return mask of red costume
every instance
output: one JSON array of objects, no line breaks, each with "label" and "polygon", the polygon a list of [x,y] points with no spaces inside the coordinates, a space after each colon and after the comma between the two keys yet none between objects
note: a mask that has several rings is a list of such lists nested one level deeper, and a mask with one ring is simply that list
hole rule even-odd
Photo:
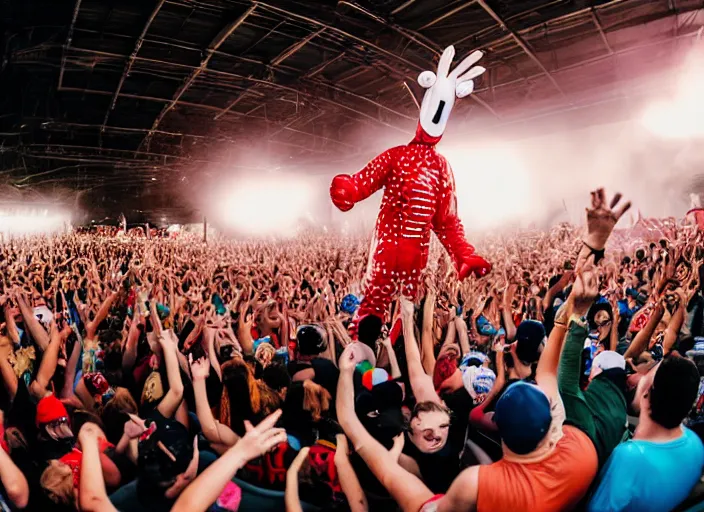
[{"label": "red costume", "polygon": [[[400,294],[415,300],[421,275],[427,263],[431,229],[434,231],[452,258],[460,280],[472,273],[481,278],[491,270],[491,265],[475,253],[473,247],[466,241],[462,224],[458,217],[454,177],[447,160],[434,149],[441,138],[456,98],[463,98],[473,92],[473,79],[486,70],[479,66],[472,67],[482,56],[482,52],[475,52],[463,61],[450,73],[450,67],[454,54],[454,47],[448,47],[441,56],[437,74],[427,70],[418,77],[419,84],[426,89],[415,138],[407,145],[389,149],[374,159],[361,171],[354,175],[339,175],[333,179],[330,192],[333,204],[345,212],[383,187],[385,191],[376,225],[375,239],[370,254],[370,270],[356,320],[372,313],[384,319],[391,301]],[[356,330],[356,321],[352,330]]]}]

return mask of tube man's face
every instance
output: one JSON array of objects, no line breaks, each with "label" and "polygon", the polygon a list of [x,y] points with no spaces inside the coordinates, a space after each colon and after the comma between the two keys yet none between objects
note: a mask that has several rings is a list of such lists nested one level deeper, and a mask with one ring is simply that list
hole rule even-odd
[{"label": "tube man's face", "polygon": [[485,68],[478,66],[471,67],[484,55],[481,51],[476,51],[466,58],[450,73],[450,67],[455,54],[454,46],[450,46],[444,50],[438,65],[437,75],[431,71],[424,71],[419,75],[418,82],[423,88],[427,89],[421,106],[420,123],[424,131],[430,136],[438,137],[443,134],[456,98],[462,98],[468,96],[473,91],[474,85],[473,79],[485,72]]}]

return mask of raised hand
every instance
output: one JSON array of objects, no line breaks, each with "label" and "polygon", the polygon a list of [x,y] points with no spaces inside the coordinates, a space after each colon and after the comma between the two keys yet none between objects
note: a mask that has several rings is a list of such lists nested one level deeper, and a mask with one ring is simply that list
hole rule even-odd
[{"label": "raised hand", "polygon": [[136,439],[140,437],[146,430],[145,421],[135,415],[129,414],[130,420],[125,423],[124,428],[124,432],[126,436],[130,439]]},{"label": "raised hand", "polygon": [[199,380],[203,380],[207,379],[210,373],[210,362],[206,358],[202,358],[194,361],[192,354],[189,354],[189,363],[190,365],[192,378],[194,381]]},{"label": "raised hand", "polygon": [[266,418],[254,428],[249,421],[245,421],[246,434],[237,443],[232,449],[237,450],[240,455],[245,462],[249,461],[263,455],[280,443],[287,441],[285,429],[273,427],[281,416],[281,411],[277,410]]},{"label": "raised hand", "polygon": [[628,200],[619,207],[618,206],[623,196],[617,192],[609,204],[607,203],[605,191],[602,187],[591,193],[592,202],[590,208],[586,208],[588,233],[585,242],[590,248],[599,251],[603,250],[609,237],[617,223],[626,211],[632,206]]}]

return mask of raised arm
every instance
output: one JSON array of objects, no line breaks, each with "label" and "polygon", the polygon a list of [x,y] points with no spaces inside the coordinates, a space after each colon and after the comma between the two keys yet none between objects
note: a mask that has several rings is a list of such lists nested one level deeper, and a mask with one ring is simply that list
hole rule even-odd
[{"label": "raised arm", "polygon": [[240,438],[236,433],[226,426],[218,422],[214,417],[208,401],[206,386],[206,380],[209,375],[210,367],[208,361],[204,359],[193,361],[191,356],[190,366],[196,405],[196,412],[203,434],[210,443],[223,447],[228,448],[236,444]]},{"label": "raised arm", "polygon": [[62,340],[55,323],[52,319],[51,326],[50,342],[44,353],[36,378],[30,385],[29,389],[32,394],[39,399],[43,398],[47,392],[47,389],[56,369],[58,361],[58,355],[61,348]]},{"label": "raised arm", "polygon": [[629,346],[624,355],[624,358],[636,358],[647,348],[651,338],[662,318],[665,308],[661,303],[658,303],[653,310],[649,319],[644,328],[639,331]]},{"label": "raised arm", "polygon": [[410,382],[414,395],[419,402],[430,401],[442,403],[434,388],[432,378],[425,373],[422,363],[414,331],[414,307],[412,302],[405,298],[400,299],[402,315],[402,319],[404,338],[404,345]]},{"label": "raised arm", "polygon": [[381,154],[368,163],[366,167],[354,175],[337,175],[331,183],[330,194],[333,204],[339,209],[344,212],[351,210],[355,204],[369,197],[384,186],[394,160],[396,149],[392,148]]},{"label": "raised arm", "polygon": [[678,301],[677,308],[670,321],[664,335],[663,344],[663,350],[664,354],[668,354],[672,349],[677,340],[684,321],[687,306],[684,292],[680,289],[676,290]]},{"label": "raised arm", "polygon": [[82,451],[80,474],[79,502],[81,510],[87,512],[117,512],[117,509],[113,506],[108,497],[101,462],[101,456],[99,448],[99,439],[105,436],[98,426],[89,422],[84,424],[78,436]]},{"label": "raised arm", "polygon": [[180,496],[171,510],[173,512],[205,512],[218,498],[225,487],[242,467],[251,460],[266,453],[279,444],[286,442],[286,433],[282,428],[273,428],[282,413],[277,410],[253,428],[249,422],[245,422],[247,433],[240,441],[212,464],[194,481],[190,484]]},{"label": "raised arm", "polygon": [[[29,488],[27,479],[4,450],[0,447],[0,481],[4,490],[12,505],[18,509],[23,509],[27,506],[29,499]],[[0,415],[0,422],[4,421],[1,413]]]},{"label": "raised arm", "polygon": [[113,304],[118,296],[118,292],[111,292],[103,302],[97,312],[93,320],[88,322],[86,326],[86,337],[89,341],[94,338],[97,332],[98,327],[108,315]]},{"label": "raised arm", "polygon": [[18,293],[17,298],[19,309],[26,327],[39,349],[45,351],[49,344],[49,336],[38,320],[35,316],[22,295]]},{"label": "raised arm", "polygon": [[346,436],[343,433],[336,436],[337,441],[336,452],[334,460],[341,486],[349,504],[350,512],[367,512],[368,508],[368,504],[366,496],[362,488],[358,478],[350,462],[348,455],[348,445]]},{"label": "raised arm", "polygon": [[395,457],[370,435],[361,423],[354,410],[354,395],[353,374],[357,362],[353,346],[349,346],[342,354],[340,358],[340,375],[337,391],[336,409],[339,423],[357,451],[375,476],[404,511],[418,511],[423,504],[432,498],[433,494],[421,480],[404,469],[397,462],[398,455]]},{"label": "raised arm", "polygon": [[158,405],[157,410],[166,418],[172,418],[179,407],[183,398],[184,388],[180,373],[180,368],[177,353],[178,340],[171,329],[161,332],[158,336],[158,341],[162,348],[169,386],[169,390]]},{"label": "raised arm", "polygon": [[291,464],[286,474],[285,499],[285,512],[304,512],[300,502],[298,482],[300,468],[308,456],[309,451],[309,447],[303,447],[299,452]]}]

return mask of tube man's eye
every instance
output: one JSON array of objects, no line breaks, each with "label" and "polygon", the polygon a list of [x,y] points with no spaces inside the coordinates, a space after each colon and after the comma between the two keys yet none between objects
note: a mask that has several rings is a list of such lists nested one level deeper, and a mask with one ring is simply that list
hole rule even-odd
[{"label": "tube man's eye", "polygon": [[425,71],[420,74],[418,78],[418,82],[420,86],[426,89],[431,87],[435,84],[436,80],[436,74],[431,71]]},{"label": "tube man's eye", "polygon": [[457,98],[463,98],[467,96],[473,92],[474,86],[474,80],[469,80],[464,82],[458,83],[456,86],[456,94]]}]

